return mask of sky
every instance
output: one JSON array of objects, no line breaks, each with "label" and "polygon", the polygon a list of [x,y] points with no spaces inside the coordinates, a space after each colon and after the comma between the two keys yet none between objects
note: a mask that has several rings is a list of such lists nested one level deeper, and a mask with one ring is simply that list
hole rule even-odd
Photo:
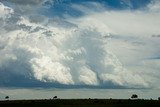
[{"label": "sky", "polygon": [[100,88],[123,89],[128,88],[139,89],[149,88],[156,89],[160,89],[160,53],[160,29],[160,0],[24,0],[26,1],[18,0],[0,0],[0,69],[0,87],[38,87],[75,88],[79,88],[83,87],[88,88]]}]

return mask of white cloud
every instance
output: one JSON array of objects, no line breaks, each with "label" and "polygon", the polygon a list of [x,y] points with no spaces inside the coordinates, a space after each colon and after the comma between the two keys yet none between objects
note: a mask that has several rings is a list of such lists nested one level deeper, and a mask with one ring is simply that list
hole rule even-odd
[{"label": "white cloud", "polygon": [[158,0],[152,0],[150,4],[148,4],[148,6],[146,7],[148,7],[150,11],[159,12],[160,8],[160,1]]},{"label": "white cloud", "polygon": [[30,62],[33,68],[33,71],[35,78],[41,81],[48,82],[57,82],[63,84],[74,84],[73,80],[72,79],[72,75],[70,73],[70,69],[61,64],[62,63],[57,62],[53,62],[51,59],[51,58],[43,56],[42,58],[35,58],[31,59],[31,61]]},{"label": "white cloud", "polygon": [[4,6],[0,1],[0,18],[4,18],[5,16],[5,18],[10,16],[13,12],[13,9],[9,8],[10,7]]},{"label": "white cloud", "polygon": [[91,85],[98,85],[99,84],[98,81],[96,73],[92,71],[86,67],[81,67],[79,75],[79,79],[81,83],[82,81],[82,84]]}]

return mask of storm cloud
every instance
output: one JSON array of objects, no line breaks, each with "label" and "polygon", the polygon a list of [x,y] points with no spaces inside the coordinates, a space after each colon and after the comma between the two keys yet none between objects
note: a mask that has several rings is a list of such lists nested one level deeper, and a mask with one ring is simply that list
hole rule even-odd
[{"label": "storm cloud", "polygon": [[[160,50],[159,38],[156,39],[151,36],[160,34],[159,28],[160,26],[160,14],[152,8],[158,3],[152,2],[146,6],[145,10],[137,10],[133,11],[127,10],[123,10],[119,11],[115,10],[110,10],[100,3],[94,2],[88,2],[85,4],[72,4],[70,9],[72,9],[84,13],[75,18],[73,16],[64,12],[62,17],[58,15],[53,14],[49,8],[43,8],[41,4],[43,0],[29,0],[22,3],[21,0],[11,0],[9,6],[4,3],[0,3],[0,29],[1,27],[0,36],[0,56],[4,56],[0,58],[0,86],[50,86],[54,87],[58,86],[63,87],[79,87],[83,86],[88,87],[122,88],[149,88],[158,86],[159,74],[158,67],[159,61],[158,57]],[[12,3],[16,3],[16,5],[31,4],[34,6],[29,6],[30,10],[34,9],[34,11],[29,11],[29,13],[25,14],[26,11],[18,11],[16,7],[14,7]],[[38,13],[42,8],[52,15],[49,16],[42,13]],[[35,4],[39,4],[36,9],[34,7]],[[94,10],[89,6],[94,6],[96,10]],[[50,8],[54,10],[58,8]],[[23,10],[28,10],[24,7]]]}]

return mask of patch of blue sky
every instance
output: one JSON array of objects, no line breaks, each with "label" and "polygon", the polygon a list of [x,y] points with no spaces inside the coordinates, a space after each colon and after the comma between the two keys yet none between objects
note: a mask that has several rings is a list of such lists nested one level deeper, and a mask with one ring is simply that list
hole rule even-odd
[{"label": "patch of blue sky", "polygon": [[[106,10],[123,10],[127,9],[132,10],[142,9],[146,7],[152,0],[93,0],[95,1],[91,0],[60,0],[62,1],[57,0],[57,1],[52,4],[52,5],[47,2],[46,1],[45,5],[50,5],[50,8],[46,8],[48,9],[44,11],[42,11],[42,14],[46,14],[45,15],[53,17],[54,16],[58,16],[63,18],[65,16],[63,15],[68,15],[74,17],[80,17],[85,15],[86,14],[82,11],[78,9],[73,7],[73,5],[81,5],[94,11],[103,11],[104,8]],[[92,4],[95,3],[96,5],[96,3],[101,5],[102,7],[103,5],[103,9],[99,7],[95,5]]]}]

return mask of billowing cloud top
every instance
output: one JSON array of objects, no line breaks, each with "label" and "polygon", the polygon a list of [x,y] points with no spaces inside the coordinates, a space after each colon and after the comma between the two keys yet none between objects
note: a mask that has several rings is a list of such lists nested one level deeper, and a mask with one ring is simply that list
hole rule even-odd
[{"label": "billowing cloud top", "polygon": [[131,88],[149,88],[153,87],[156,88],[159,86],[159,82],[160,46],[159,40],[160,30],[159,32],[160,24],[160,14],[158,5],[159,1],[142,0],[138,2],[134,0],[109,0],[105,1],[79,0],[78,1],[72,0],[68,1],[64,0],[60,1],[59,0],[55,1],[31,0],[26,0],[22,2],[22,0],[0,0],[0,47],[0,59],[0,86],[16,86],[33,87],[42,86],[63,87],[80,87]]}]

